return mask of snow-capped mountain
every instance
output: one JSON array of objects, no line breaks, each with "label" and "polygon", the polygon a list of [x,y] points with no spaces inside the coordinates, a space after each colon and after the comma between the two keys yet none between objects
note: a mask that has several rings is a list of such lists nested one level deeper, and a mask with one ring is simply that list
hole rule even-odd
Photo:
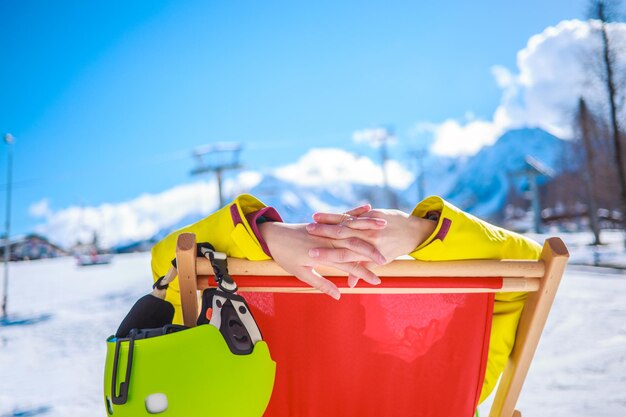
[{"label": "snow-capped mountain", "polygon": [[[424,189],[427,195],[440,195],[461,208],[482,217],[492,217],[503,209],[509,193],[513,191],[522,192],[527,186],[527,179],[521,172],[528,168],[528,156],[555,173],[561,172],[560,160],[568,143],[542,130],[528,128],[508,131],[493,145],[484,148],[472,157],[456,159],[432,156],[425,162]],[[268,175],[257,185],[249,191],[269,205],[275,206],[287,221],[309,221],[311,212],[322,210],[343,210],[362,202],[369,202],[376,207],[389,206],[389,200],[382,186],[342,180],[340,176],[334,182],[311,186],[301,185],[284,178]],[[417,185],[415,181],[404,188],[392,188],[401,209],[411,209],[417,202]]]},{"label": "snow-capped mountain", "polygon": [[[446,198],[463,209],[482,217],[492,217],[503,209],[508,195],[513,190],[520,192],[527,188],[527,178],[523,173],[529,166],[527,161],[528,157],[539,163],[555,173],[562,171],[561,159],[565,152],[567,143],[543,130],[538,128],[512,130],[505,133],[494,145],[485,147],[475,155],[464,163],[457,171],[454,186],[442,194]],[[540,182],[545,182],[548,178],[542,177]]]}]

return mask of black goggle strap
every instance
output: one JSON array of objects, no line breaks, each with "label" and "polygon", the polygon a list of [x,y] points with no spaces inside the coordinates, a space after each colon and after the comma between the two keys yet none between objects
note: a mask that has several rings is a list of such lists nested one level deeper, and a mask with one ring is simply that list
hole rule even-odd
[{"label": "black goggle strap", "polygon": [[[209,242],[197,243],[197,256],[207,258],[210,262],[214,271],[214,278],[219,288],[226,292],[233,293],[237,292],[237,286],[228,271],[227,260],[226,254],[221,252],[215,251],[214,247]],[[175,257],[171,262],[172,265],[168,272],[165,276],[159,278],[153,285],[154,293],[158,290],[162,290],[166,289],[168,284],[177,276],[177,263]]]},{"label": "black goggle strap", "polygon": [[227,293],[235,293],[237,290],[237,286],[233,279],[228,272],[227,257],[225,253],[215,251],[212,245],[205,243],[198,243],[198,256],[203,256],[209,260],[214,271],[214,278],[220,289]]},{"label": "black goggle strap", "polygon": [[198,243],[198,256],[205,256],[210,262],[214,271],[215,280],[218,286],[211,300],[212,315],[209,323],[219,329],[222,327],[222,309],[228,301],[233,307],[237,315],[247,332],[253,345],[262,340],[262,336],[257,324],[245,300],[242,296],[236,294],[238,287],[228,271],[227,257],[225,253],[215,251],[214,247],[208,243]]}]

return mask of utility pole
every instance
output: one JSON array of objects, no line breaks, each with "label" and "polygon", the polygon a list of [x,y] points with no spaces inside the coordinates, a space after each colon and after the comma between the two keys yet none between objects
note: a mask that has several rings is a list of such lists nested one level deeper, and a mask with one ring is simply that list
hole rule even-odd
[{"label": "utility pole", "polygon": [[416,178],[417,198],[417,202],[422,201],[425,197],[424,162],[424,160],[427,154],[427,150],[415,150],[410,152],[410,155],[415,158],[416,169],[417,173]]},{"label": "utility pole", "polygon": [[387,149],[387,144],[393,137],[393,127],[387,127],[383,129],[383,133],[378,137],[379,147],[380,149],[381,165],[383,177],[383,185],[388,203],[390,208],[398,208],[398,202],[396,196],[392,191],[389,182],[387,167],[388,154]]},{"label": "utility pole", "polygon": [[196,149],[192,152],[192,156],[196,159],[198,166],[191,171],[191,175],[199,175],[208,172],[215,172],[218,188],[219,207],[223,207],[225,203],[222,188],[223,172],[227,170],[237,169],[241,167],[239,160],[239,156],[242,148],[240,144],[228,143],[220,143],[216,144],[208,145]]},{"label": "utility pole", "polygon": [[10,254],[11,250],[10,245],[10,225],[11,203],[12,179],[12,164],[14,137],[8,132],[4,137],[4,141],[8,145],[7,184],[7,194],[6,213],[5,234],[4,257],[4,277],[3,288],[2,311],[2,317],[4,320],[7,316],[7,303],[9,272],[8,264],[10,260]]},{"label": "utility pole", "polygon": [[396,194],[392,192],[389,182],[387,167],[388,154],[387,149],[388,142],[393,139],[393,128],[390,126],[371,129],[367,129],[353,133],[353,139],[357,142],[365,142],[374,149],[378,148],[380,153],[381,168],[382,174],[382,189],[383,199],[389,208],[398,208],[398,202]]}]

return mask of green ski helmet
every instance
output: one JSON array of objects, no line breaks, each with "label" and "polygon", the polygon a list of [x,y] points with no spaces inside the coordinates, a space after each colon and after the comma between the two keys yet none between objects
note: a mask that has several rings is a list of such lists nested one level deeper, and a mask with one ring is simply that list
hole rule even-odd
[{"label": "green ski helmet", "polygon": [[[168,324],[160,328],[144,329],[133,328],[126,337],[111,336],[107,340],[107,350],[104,377],[104,399],[108,416],[121,417],[135,417],[157,415],[181,417],[202,417],[223,416],[242,417],[262,416],[269,402],[274,382],[276,364],[271,358],[267,343],[262,340],[260,332],[244,299],[235,293],[237,287],[228,275],[224,260],[221,268],[219,286],[204,291],[201,313],[196,328]],[[155,296],[149,294],[143,298],[153,304]],[[209,321],[205,312],[210,308],[213,312]],[[157,280],[156,288],[166,288]],[[141,299],[129,314],[133,313]]]}]

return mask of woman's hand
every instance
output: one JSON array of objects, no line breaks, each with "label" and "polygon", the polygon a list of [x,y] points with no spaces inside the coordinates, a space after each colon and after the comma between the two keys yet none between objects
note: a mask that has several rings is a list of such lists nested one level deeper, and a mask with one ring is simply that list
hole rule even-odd
[{"label": "woman's hand", "polygon": [[[383,209],[374,209],[366,212],[361,210],[355,217],[353,210],[345,214],[329,213],[316,213],[313,217],[316,223],[307,224],[306,230],[309,234],[319,237],[333,239],[335,247],[343,240],[357,238],[372,245],[384,256],[386,262],[390,262],[396,258],[410,253],[432,234],[437,223],[410,215],[399,210]],[[332,246],[311,251],[310,255],[315,260],[322,262],[334,262],[343,255]],[[350,286],[355,286],[359,278],[351,275],[348,282]],[[380,221],[384,219],[384,226]]]},{"label": "woman's hand", "polygon": [[[306,224],[290,224],[275,222],[267,222],[259,225],[259,230],[268,247],[273,259],[284,269],[304,282],[336,299],[340,298],[339,290],[333,283],[320,275],[314,268],[318,265],[327,265],[346,272],[350,275],[359,276],[372,285],[380,284],[380,279],[365,266],[365,264],[384,264],[385,260],[377,249],[370,244],[355,237],[339,241],[312,235],[306,232]],[[324,249],[333,249],[335,255],[332,260],[317,259],[310,257],[310,253]]]}]

